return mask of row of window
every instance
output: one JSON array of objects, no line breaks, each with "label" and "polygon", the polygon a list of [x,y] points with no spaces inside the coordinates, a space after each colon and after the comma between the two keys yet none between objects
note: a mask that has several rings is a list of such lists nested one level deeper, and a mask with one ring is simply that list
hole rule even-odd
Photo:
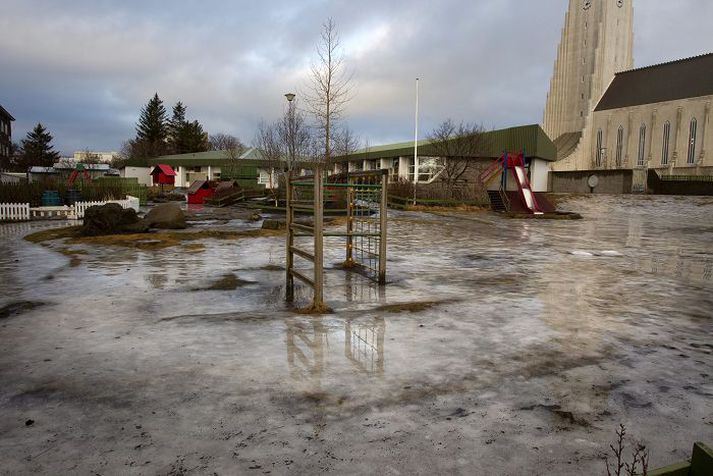
[{"label": "row of window", "polygon": [[0,132],[4,133],[5,135],[9,135],[10,133],[10,126],[9,122],[5,121],[0,121]]},{"label": "row of window", "polygon": [[[695,160],[697,131],[697,118],[692,118],[689,125],[687,160],[687,164],[694,164]],[[661,161],[661,165],[667,165],[669,161],[671,126],[670,122],[666,121],[663,126],[662,144]],[[639,137],[637,157],[637,166],[645,166],[645,147],[647,128],[645,124],[641,124],[639,131]],[[615,162],[617,166],[622,166],[624,129],[621,124],[617,131],[615,155]],[[596,139],[596,166],[602,166],[604,158],[603,137],[602,129],[598,129]]]}]

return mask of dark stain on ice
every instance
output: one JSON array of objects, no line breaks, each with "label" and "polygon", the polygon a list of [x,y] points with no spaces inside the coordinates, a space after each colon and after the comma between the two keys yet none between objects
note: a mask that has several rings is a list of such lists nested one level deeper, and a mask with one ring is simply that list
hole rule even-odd
[{"label": "dark stain on ice", "polygon": [[35,301],[15,301],[0,307],[0,319],[3,319],[18,315],[23,313],[45,305],[47,303]]},{"label": "dark stain on ice", "polygon": [[522,407],[518,410],[529,411],[540,409],[545,410],[567,421],[572,425],[576,425],[584,427],[590,427],[591,423],[583,418],[575,416],[572,412],[561,409],[561,406],[556,404],[552,405],[534,404],[533,405]]}]

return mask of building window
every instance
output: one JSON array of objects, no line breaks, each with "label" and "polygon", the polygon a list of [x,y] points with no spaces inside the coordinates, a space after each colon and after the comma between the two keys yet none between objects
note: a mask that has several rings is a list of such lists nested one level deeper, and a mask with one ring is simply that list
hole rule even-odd
[{"label": "building window", "polygon": [[645,152],[646,127],[647,125],[642,124],[640,128],[638,155],[637,166],[644,166]]},{"label": "building window", "polygon": [[603,147],[602,148],[603,134],[602,129],[597,130],[596,143],[596,166],[601,167],[602,165]]},{"label": "building window", "polygon": [[665,121],[663,128],[662,151],[661,161],[661,165],[667,165],[668,163],[669,154],[670,134],[670,130],[671,126],[669,121]]},{"label": "building window", "polygon": [[621,167],[622,163],[623,140],[624,131],[623,128],[624,127],[620,125],[617,132],[616,151],[616,165]]},{"label": "building window", "polygon": [[693,118],[690,123],[689,130],[688,152],[687,163],[690,164],[694,164],[695,162],[696,134],[697,136],[697,122],[696,118]]}]

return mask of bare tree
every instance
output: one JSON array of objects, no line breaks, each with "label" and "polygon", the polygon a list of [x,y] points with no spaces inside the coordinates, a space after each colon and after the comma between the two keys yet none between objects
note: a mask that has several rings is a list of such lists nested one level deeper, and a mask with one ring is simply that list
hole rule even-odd
[{"label": "bare tree", "polygon": [[245,145],[236,137],[232,135],[220,132],[209,136],[209,145],[211,150],[218,151],[226,151],[230,159],[237,159],[246,149]]},{"label": "bare tree", "polygon": [[354,134],[352,130],[347,126],[345,126],[334,133],[333,146],[333,150],[337,156],[348,157],[355,153],[360,148],[361,142],[360,138]]},{"label": "bare tree", "polygon": [[283,149],[280,137],[279,122],[271,124],[261,121],[258,126],[254,141],[254,145],[257,149],[265,162],[268,169],[268,187],[276,206],[278,205],[278,196],[274,181],[274,171],[280,167],[280,162],[283,157]]},{"label": "bare tree", "polygon": [[336,25],[331,17],[323,24],[319,42],[316,48],[318,61],[311,66],[311,83],[306,95],[308,106],[316,118],[320,133],[322,144],[322,152],[320,155],[326,163],[331,160],[332,132],[335,123],[341,116],[347,103],[351,97],[351,77],[345,73],[339,38]]},{"label": "bare tree", "polygon": [[346,172],[348,168],[348,158],[352,155],[359,149],[361,140],[359,139],[347,125],[335,131],[333,135],[333,142],[332,149],[335,156],[340,157],[343,161],[339,168],[339,172]]},{"label": "bare tree", "polygon": [[97,153],[91,152],[87,147],[80,154],[80,159],[78,162],[85,164],[97,164],[102,163],[101,158]]},{"label": "bare tree", "polygon": [[293,99],[290,103],[288,111],[284,114],[282,118],[276,125],[278,136],[279,147],[283,158],[287,160],[287,168],[292,170],[293,166],[293,161],[303,160],[311,155],[310,147],[312,138],[311,134],[303,113],[298,110],[297,103],[297,99]]},{"label": "bare tree", "polygon": [[464,123],[454,124],[450,118],[440,124],[428,135],[429,145],[429,153],[440,158],[441,169],[440,177],[447,187],[450,198],[454,198],[458,184],[468,179],[469,173],[477,167],[477,158],[485,157],[489,150],[490,141],[483,127],[476,124]]}]

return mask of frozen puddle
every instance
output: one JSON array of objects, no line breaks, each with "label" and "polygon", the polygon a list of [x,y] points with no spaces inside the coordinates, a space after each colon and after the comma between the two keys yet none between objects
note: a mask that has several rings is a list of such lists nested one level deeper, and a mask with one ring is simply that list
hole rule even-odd
[{"label": "frozen puddle", "polygon": [[[208,239],[158,250],[113,247],[34,245],[19,238],[40,225],[0,225],[0,343],[0,474],[277,474],[352,473],[419,474],[601,474],[605,468],[599,457],[607,450],[619,422],[651,449],[651,468],[688,458],[693,441],[713,441],[713,402],[710,382],[713,375],[713,231],[710,226],[713,202],[706,198],[597,196],[571,199],[561,205],[584,216],[580,221],[506,220],[491,214],[390,212],[388,286],[380,288],[362,277],[336,269],[326,270],[326,301],[337,311],[327,316],[305,316],[290,311],[284,304],[284,236],[230,240]],[[340,240],[328,238],[324,263],[338,263],[345,258]],[[298,299],[305,304],[309,293],[299,287]]]}]

